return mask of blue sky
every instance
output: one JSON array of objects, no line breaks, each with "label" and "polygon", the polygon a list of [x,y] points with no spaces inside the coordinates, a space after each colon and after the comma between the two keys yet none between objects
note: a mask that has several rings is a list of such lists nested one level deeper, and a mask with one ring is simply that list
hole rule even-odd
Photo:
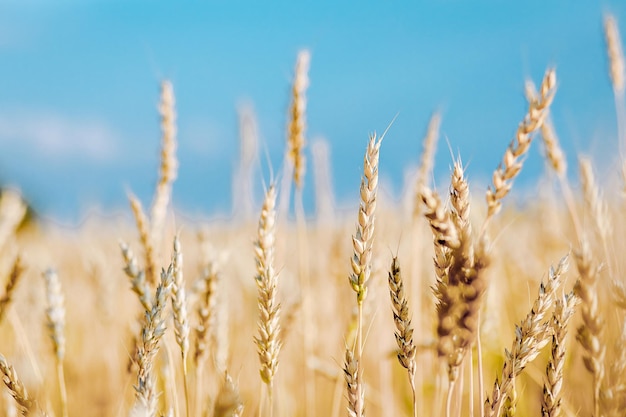
[{"label": "blue sky", "polygon": [[[400,194],[404,169],[417,164],[427,120],[435,108],[443,112],[442,133],[468,164],[468,177],[478,183],[486,181],[498,163],[527,107],[522,90],[527,76],[539,82],[547,66],[556,66],[560,88],[551,113],[573,170],[576,152],[585,152],[599,157],[613,154],[616,148],[614,104],[608,74],[601,17],[608,11],[626,25],[626,4],[618,1],[595,2],[535,1],[513,2],[304,2],[190,2],[178,7],[159,1],[61,2],[53,7],[43,2],[0,2],[0,182],[19,186],[41,214],[69,222],[77,221],[93,203],[106,210],[126,207],[126,190],[131,187],[147,205],[156,181],[160,135],[156,109],[159,83],[164,77],[173,81],[177,100],[180,170],[174,193],[175,206],[192,215],[230,212],[231,177],[237,158],[237,104],[251,101],[256,111],[263,145],[276,169],[282,161],[290,81],[297,51],[306,46],[312,53],[308,99],[308,140],[323,137],[330,141],[335,192],[341,202],[356,201],[363,154],[369,132],[382,132],[397,113],[381,151],[381,173],[392,193]],[[539,147],[534,145],[519,183],[532,185],[544,171]],[[450,167],[450,153],[442,140],[437,156],[435,176],[442,179]],[[305,187],[309,203],[313,186],[310,174]]]}]

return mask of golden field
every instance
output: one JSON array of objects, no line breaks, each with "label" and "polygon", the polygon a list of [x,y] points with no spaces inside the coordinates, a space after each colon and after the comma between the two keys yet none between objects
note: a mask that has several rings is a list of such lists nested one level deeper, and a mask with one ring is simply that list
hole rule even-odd
[{"label": "golden field", "polygon": [[[93,219],[72,232],[24,218],[27,209],[16,193],[4,191],[0,200],[0,368],[6,388],[0,398],[1,415],[144,416],[447,416],[620,416],[626,408],[626,291],[623,282],[625,184],[603,187],[594,177],[592,162],[579,156],[580,179],[571,180],[548,114],[558,85],[556,70],[548,69],[535,88],[527,84],[529,106],[512,141],[502,140],[502,156],[486,195],[472,187],[460,159],[452,162],[450,184],[436,192],[429,183],[440,118],[435,114],[425,136],[420,166],[402,206],[378,193],[378,156],[386,151],[384,139],[373,135],[354,151],[365,154],[358,205],[352,214],[333,210],[323,152],[310,164],[316,180],[317,216],[306,218],[302,204],[302,178],[308,174],[304,159],[308,52],[298,55],[293,82],[284,166],[278,181],[267,178],[263,206],[228,220],[193,224],[176,218],[170,194],[176,178],[176,116],[172,84],[163,82],[160,108],[163,135],[161,165],[153,202],[142,202],[129,193],[134,222]],[[517,208],[506,200],[531,145],[544,148],[547,169],[539,192]],[[624,62],[614,21],[608,16],[605,26],[618,119],[624,116]],[[252,142],[242,121],[242,155],[236,189],[250,192],[250,159],[245,149]],[[614,176],[626,181],[626,169],[616,168]],[[292,197],[293,217],[287,210]],[[623,124],[617,130],[624,139]]]}]

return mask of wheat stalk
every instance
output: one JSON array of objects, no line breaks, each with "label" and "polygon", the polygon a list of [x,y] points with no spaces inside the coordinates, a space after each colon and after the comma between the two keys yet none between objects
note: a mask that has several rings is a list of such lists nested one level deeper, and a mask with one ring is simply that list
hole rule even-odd
[{"label": "wheat stalk", "polygon": [[611,15],[607,15],[604,20],[604,25],[609,61],[609,73],[614,89],[616,93],[623,93],[625,86],[625,69],[626,67],[619,32],[615,18]]},{"label": "wheat stalk", "polygon": [[[353,255],[351,259],[351,267],[352,271],[349,277],[349,282],[357,297],[358,316],[357,321],[357,331],[354,352],[355,357],[351,366],[358,366],[362,363],[363,341],[363,303],[367,296],[368,286],[372,268],[372,256],[378,184],[378,173],[379,153],[382,137],[377,140],[376,134],[370,135],[364,158],[364,165],[360,188],[360,200],[356,232],[352,237]],[[363,400],[362,369],[357,369],[357,376],[355,380],[357,392],[356,398]],[[358,404],[359,406],[355,409],[358,417],[362,417],[363,404]]]},{"label": "wheat stalk", "polygon": [[604,321],[600,315],[597,283],[598,284],[599,267],[595,265],[588,242],[583,240],[580,249],[574,252],[574,256],[579,274],[579,278],[574,288],[575,294],[580,298],[583,322],[577,329],[577,339],[585,351],[583,358],[585,367],[593,375],[594,401],[594,415],[600,416],[600,391],[605,372],[604,364],[605,348],[602,339],[604,328]]},{"label": "wheat stalk", "polygon": [[5,357],[0,353],[0,372],[2,375],[2,380],[3,382],[9,390],[11,395],[15,400],[23,416],[27,416],[37,410],[37,405],[35,400],[30,397],[13,366],[9,364]]},{"label": "wheat stalk", "polygon": [[422,142],[422,151],[419,168],[416,179],[415,186],[415,200],[413,216],[415,220],[422,215],[421,194],[422,189],[426,186],[429,175],[431,175],[433,167],[437,143],[439,138],[439,134],[441,122],[441,115],[437,112],[431,116],[428,126],[426,134]]},{"label": "wheat stalk", "polygon": [[305,157],[303,151],[305,145],[306,111],[306,98],[305,94],[309,84],[308,73],[310,61],[310,52],[307,50],[303,50],[298,53],[292,89],[292,102],[290,108],[290,113],[287,144],[288,145],[287,156],[293,168],[293,180],[297,188],[301,188],[305,170]]},{"label": "wheat stalk", "polygon": [[173,280],[171,294],[174,322],[175,337],[180,349],[183,368],[183,376],[187,417],[190,413],[188,385],[187,359],[189,348],[189,334],[190,330],[187,309],[187,299],[185,289],[185,283],[183,271],[183,256],[179,238],[175,235],[173,246],[172,262],[173,272]]},{"label": "wheat stalk", "polygon": [[159,106],[159,112],[161,116],[162,143],[160,173],[150,213],[151,225],[150,235],[156,245],[160,242],[165,218],[172,191],[172,185],[176,178],[177,174],[178,163],[176,157],[176,149],[177,145],[176,134],[176,124],[175,101],[172,83],[166,80],[161,83],[161,100]]},{"label": "wheat stalk", "polygon": [[224,380],[217,395],[213,409],[213,417],[238,417],[242,415],[244,407],[239,392],[238,388],[228,373],[224,372]]},{"label": "wheat stalk", "polygon": [[488,211],[485,224],[496,214],[501,210],[501,200],[507,195],[511,188],[513,179],[518,175],[522,167],[522,158],[528,150],[532,139],[532,134],[539,129],[548,113],[551,104],[553,100],[556,89],[556,73],[554,69],[549,69],[544,76],[537,99],[531,101],[528,112],[523,121],[519,125],[515,138],[510,144],[505,153],[501,164],[494,172],[492,178],[492,185],[488,190],[486,196],[488,207]]},{"label": "wheat stalk", "polygon": [[67,404],[67,394],[64,375],[64,368],[63,363],[65,355],[65,347],[66,341],[64,332],[65,328],[65,318],[66,314],[64,297],[60,281],[56,271],[52,269],[48,269],[43,274],[45,279],[47,304],[46,312],[47,320],[47,325],[49,329],[57,364],[57,374],[61,404],[61,413],[63,417],[68,417]]},{"label": "wheat stalk", "polygon": [[575,311],[575,307],[578,301],[574,293],[568,293],[557,299],[556,298],[554,311],[551,324],[552,330],[551,356],[546,369],[547,380],[544,384],[542,402],[542,417],[557,417],[561,415],[562,394],[563,382],[563,374],[565,363],[565,355],[566,349],[565,342],[565,338],[567,334],[568,324]]},{"label": "wheat stalk", "polygon": [[144,310],[150,310],[152,307],[152,300],[150,292],[150,288],[146,280],[144,271],[139,269],[136,257],[126,242],[120,241],[119,245],[125,262],[124,271],[130,279],[131,287],[132,291],[136,294]]},{"label": "wheat stalk", "polygon": [[152,417],[156,416],[158,395],[155,377],[153,373],[153,369],[154,359],[159,349],[159,344],[166,331],[166,325],[164,316],[164,312],[171,289],[173,277],[173,268],[171,264],[167,271],[162,270],[161,275],[161,280],[155,291],[154,301],[151,309],[145,311],[145,317],[141,332],[140,339],[137,351],[138,373],[137,372],[136,399],[135,408],[145,409],[147,416]]},{"label": "wheat stalk", "polygon": [[280,339],[280,305],[277,299],[277,288],[278,276],[274,268],[275,232],[276,212],[275,208],[276,198],[276,189],[272,184],[266,192],[257,230],[257,238],[254,244],[256,266],[257,272],[255,279],[258,290],[258,298],[259,320],[258,327],[259,333],[255,340],[260,362],[260,373],[262,381],[267,385],[269,397],[270,415],[273,415],[273,380],[278,364],[278,357],[282,343]]},{"label": "wheat stalk", "polygon": [[388,276],[388,281],[394,321],[396,328],[395,337],[398,348],[397,358],[402,366],[407,369],[413,397],[413,416],[417,417],[417,404],[415,383],[416,363],[415,359],[416,349],[413,339],[413,329],[410,316],[407,297],[405,293],[399,262],[394,256]]},{"label": "wheat stalk", "polygon": [[555,302],[557,290],[561,287],[563,279],[562,275],[566,272],[568,265],[568,258],[563,257],[556,268],[550,268],[549,276],[547,282],[540,284],[539,293],[530,311],[520,325],[515,327],[515,338],[510,351],[505,349],[505,361],[502,371],[500,380],[496,379],[491,398],[485,402],[485,414],[490,417],[499,417],[502,406],[514,388],[515,379],[529,363],[533,361],[549,341],[550,333],[550,322],[543,321]]},{"label": "wheat stalk", "polygon": [[140,237],[140,240],[145,252],[145,266],[144,270],[148,285],[155,285],[157,280],[156,271],[156,257],[153,238],[150,229],[150,223],[144,211],[141,203],[137,197],[131,193],[128,193],[128,196],[133,214]]},{"label": "wheat stalk", "polygon": [[4,295],[0,299],[0,321],[1,323],[5,313],[12,300],[19,281],[25,268],[24,267],[23,262],[19,254],[15,259],[5,287]]},{"label": "wheat stalk", "polygon": [[344,376],[347,387],[348,413],[350,417],[365,417],[364,392],[360,378],[361,373],[359,363],[350,347],[346,347],[344,367]]}]

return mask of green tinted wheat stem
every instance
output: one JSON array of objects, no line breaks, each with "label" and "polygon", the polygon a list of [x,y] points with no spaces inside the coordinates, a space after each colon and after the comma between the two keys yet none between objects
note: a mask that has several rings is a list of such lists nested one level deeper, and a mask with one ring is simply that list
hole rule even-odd
[{"label": "green tinted wheat stem", "polygon": [[367,296],[368,284],[371,275],[376,203],[377,202],[379,153],[382,137],[378,141],[375,134],[370,136],[364,159],[364,167],[360,190],[360,200],[356,233],[352,238],[354,252],[351,261],[352,272],[348,279],[357,296],[358,317],[357,322],[357,334],[353,353],[354,357],[350,365],[351,369],[356,367],[356,374],[354,380],[356,392],[355,396],[357,417],[362,417],[363,403],[362,369],[363,335],[363,303]]}]

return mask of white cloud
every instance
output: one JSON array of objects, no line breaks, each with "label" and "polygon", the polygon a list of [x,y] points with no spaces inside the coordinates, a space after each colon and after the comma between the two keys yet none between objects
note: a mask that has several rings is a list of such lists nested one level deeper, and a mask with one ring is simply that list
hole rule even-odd
[{"label": "white cloud", "polygon": [[107,124],[93,120],[76,120],[50,113],[29,113],[7,114],[0,111],[0,143],[4,146],[28,146],[32,151],[56,158],[71,158],[80,157],[102,162],[109,160],[115,155],[120,141],[118,136]]}]

